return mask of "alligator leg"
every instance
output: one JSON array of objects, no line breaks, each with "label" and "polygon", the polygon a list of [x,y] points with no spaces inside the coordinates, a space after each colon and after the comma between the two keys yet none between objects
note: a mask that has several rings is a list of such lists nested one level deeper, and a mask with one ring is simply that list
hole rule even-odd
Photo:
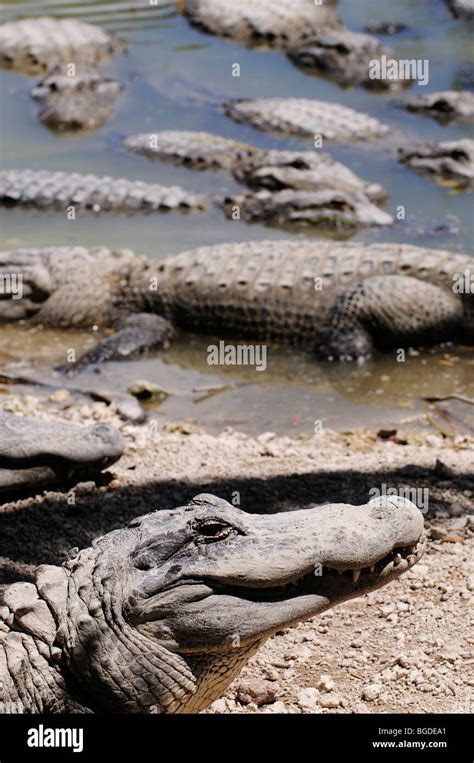
[{"label": "alligator leg", "polygon": [[54,370],[72,376],[84,370],[90,365],[112,360],[131,359],[151,349],[156,349],[168,346],[174,332],[172,323],[158,315],[143,313],[137,313],[120,320],[116,324],[116,332],[105,338],[76,361],[63,364]]},{"label": "alligator leg", "polygon": [[426,343],[433,344],[433,338],[438,342],[453,340],[460,337],[463,320],[463,305],[456,295],[434,284],[409,276],[388,275],[370,277],[349,288],[338,297],[316,338],[315,352],[318,357],[351,360],[371,355],[375,348],[386,349]]}]

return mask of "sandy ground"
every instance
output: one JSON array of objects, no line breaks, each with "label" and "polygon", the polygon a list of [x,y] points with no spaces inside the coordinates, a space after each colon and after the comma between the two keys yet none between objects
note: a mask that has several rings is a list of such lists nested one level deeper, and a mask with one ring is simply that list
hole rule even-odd
[{"label": "sandy ground", "polygon": [[243,712],[332,713],[346,712],[472,712],[474,631],[473,625],[474,558],[472,544],[474,525],[474,437],[459,435],[453,440],[436,435],[397,433],[397,439],[384,440],[369,432],[327,433],[295,439],[277,437],[268,432],[256,438],[228,430],[215,438],[187,423],[168,424],[163,432],[153,422],[139,427],[122,422],[105,403],[76,406],[65,400],[59,404],[28,396],[3,398],[0,408],[45,418],[55,416],[74,421],[109,420],[121,428],[127,442],[124,457],[97,480],[81,483],[70,493],[66,487],[45,491],[0,505],[0,585],[32,577],[36,563],[62,563],[71,547],[83,547],[96,537],[148,511],[180,505],[199,492],[212,492],[230,501],[239,496],[241,509],[254,512],[270,512],[331,502],[366,503],[370,490],[384,485],[400,489],[426,507],[427,552],[415,568],[387,587],[347,603],[293,629],[278,633],[258,652],[224,696],[213,703],[207,713]]}]

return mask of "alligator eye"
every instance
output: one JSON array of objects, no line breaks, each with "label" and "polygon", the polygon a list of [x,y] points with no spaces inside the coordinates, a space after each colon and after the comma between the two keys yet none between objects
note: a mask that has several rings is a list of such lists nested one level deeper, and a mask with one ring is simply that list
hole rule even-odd
[{"label": "alligator eye", "polygon": [[228,537],[235,532],[235,528],[222,522],[214,520],[208,520],[196,526],[196,542],[201,543],[211,543],[220,541]]}]

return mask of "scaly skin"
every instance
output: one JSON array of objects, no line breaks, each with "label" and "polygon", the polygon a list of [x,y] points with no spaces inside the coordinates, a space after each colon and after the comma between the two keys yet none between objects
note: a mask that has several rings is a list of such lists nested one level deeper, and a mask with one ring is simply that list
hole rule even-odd
[{"label": "scaly skin", "polygon": [[24,287],[23,300],[0,299],[0,319],[13,320],[35,316],[35,321],[52,326],[116,325],[119,330],[78,361],[79,369],[93,362],[131,356],[138,351],[167,342],[172,336],[173,326],[262,340],[276,340],[305,345],[319,356],[341,358],[366,356],[378,349],[409,346],[418,343],[435,344],[446,340],[472,342],[474,338],[473,294],[468,285],[455,289],[459,276],[472,271],[473,259],[468,255],[425,249],[409,245],[383,244],[368,245],[314,241],[290,241],[280,240],[218,245],[181,253],[161,261],[147,260],[128,251],[88,250],[77,247],[36,250],[19,250],[0,253],[0,272],[22,275]]},{"label": "scaly skin", "polygon": [[6,589],[0,616],[0,702],[27,712],[151,712],[188,713],[202,710],[222,693],[261,644],[276,631],[316,615],[341,602],[385,585],[415,564],[421,554],[422,514],[409,500],[395,497],[376,499],[363,506],[336,504],[272,515],[249,514],[212,495],[201,494],[184,507],[148,514],[100,538],[61,567],[39,566],[35,583],[16,583]]},{"label": "scaly skin", "polygon": [[246,122],[259,129],[311,137],[320,136],[327,140],[354,141],[381,137],[389,132],[389,128],[374,118],[339,104],[303,98],[263,98],[250,100],[232,101],[224,105],[226,114],[238,122]]},{"label": "scaly skin", "polygon": [[244,0],[235,0],[231,3],[226,0],[185,0],[185,14],[193,25],[207,32],[239,40],[246,43],[265,44],[270,47],[286,48],[294,42],[325,30],[341,28],[342,24],[332,10],[323,5],[317,5],[311,0]]},{"label": "scaly skin", "polygon": [[108,211],[133,213],[146,211],[173,210],[186,211],[190,209],[203,210],[209,205],[210,200],[202,195],[186,191],[177,186],[169,187],[121,178],[103,177],[45,170],[0,170],[0,205],[32,207],[44,210],[65,210],[72,205],[79,211],[103,212]]},{"label": "scaly skin", "polygon": [[0,65],[25,74],[32,74],[50,71],[55,65],[73,63],[77,66],[83,64],[90,66],[96,65],[102,60],[111,56],[121,45],[120,41],[100,28],[75,19],[58,19],[47,17],[34,17],[8,22],[0,25]]}]

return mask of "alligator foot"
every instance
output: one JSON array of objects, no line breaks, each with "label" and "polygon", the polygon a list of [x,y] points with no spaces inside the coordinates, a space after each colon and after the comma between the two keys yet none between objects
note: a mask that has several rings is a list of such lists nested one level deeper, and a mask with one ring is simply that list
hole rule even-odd
[{"label": "alligator foot", "polygon": [[174,333],[174,328],[170,322],[158,315],[140,313],[131,315],[117,322],[117,331],[113,335],[108,336],[76,361],[66,363],[56,368],[58,372],[71,376],[81,372],[91,365],[112,360],[127,360],[142,354],[148,350],[167,347]]},{"label": "alligator foot", "polygon": [[[439,342],[454,338],[462,325],[463,315],[462,302],[453,294],[433,284],[421,281],[410,276],[387,275],[371,277],[351,287],[341,294],[330,311],[324,324],[318,333],[315,348],[316,355],[323,359],[354,360],[370,356],[376,348],[386,349],[421,344],[435,334]],[[419,309],[414,310],[413,305],[418,305]]]}]

